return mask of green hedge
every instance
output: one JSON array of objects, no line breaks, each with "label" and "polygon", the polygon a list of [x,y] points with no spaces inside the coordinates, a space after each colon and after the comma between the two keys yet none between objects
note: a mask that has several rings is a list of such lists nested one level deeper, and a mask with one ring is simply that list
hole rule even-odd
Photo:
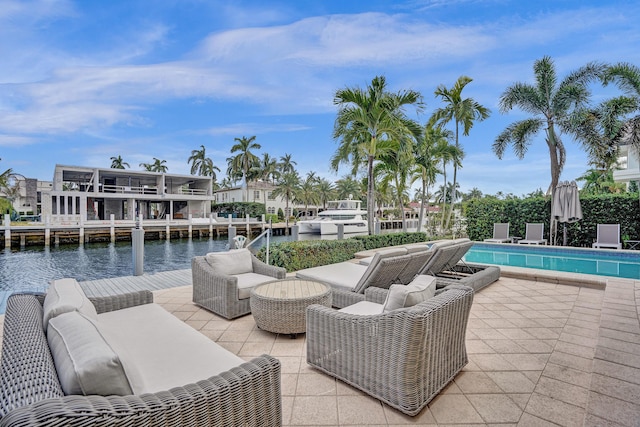
[{"label": "green hedge", "polygon": [[[510,226],[510,235],[525,237],[526,223],[544,223],[545,229],[545,238],[549,239],[551,203],[549,199],[541,198],[532,198],[519,200],[474,199],[465,205],[464,214],[467,220],[467,234],[471,240],[479,241],[492,237],[494,223],[508,222]],[[577,247],[590,247],[595,240],[598,223],[619,223],[621,227],[621,235],[634,239],[640,238],[640,205],[637,194],[630,193],[587,196],[581,196],[581,206],[583,214],[583,220],[570,224],[566,224],[567,234],[567,245]],[[562,242],[565,223],[559,223],[557,236],[558,242]]]},{"label": "green hedge", "polygon": [[[365,250],[412,243],[423,242],[427,240],[426,233],[394,233],[372,236],[356,236],[342,240],[315,240],[291,242],[284,242],[272,245],[270,249],[270,264],[285,268],[288,272],[345,261],[352,259],[356,253]],[[266,248],[261,248],[257,254],[258,258],[265,261],[266,257]]]},{"label": "green hedge", "polygon": [[230,202],[228,203],[212,203],[212,211],[223,214],[236,214],[237,217],[244,218],[247,214],[251,217],[259,217],[266,213],[264,203],[246,202]]}]

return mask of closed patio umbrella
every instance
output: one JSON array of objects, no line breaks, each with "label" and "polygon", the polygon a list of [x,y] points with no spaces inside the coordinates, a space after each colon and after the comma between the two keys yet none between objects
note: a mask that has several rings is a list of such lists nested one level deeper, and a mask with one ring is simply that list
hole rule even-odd
[{"label": "closed patio umbrella", "polygon": [[580,203],[578,186],[575,181],[563,181],[557,185],[553,200],[551,215],[553,220],[564,224],[563,245],[566,246],[567,242],[567,237],[566,224],[575,222],[582,219],[582,211]]}]

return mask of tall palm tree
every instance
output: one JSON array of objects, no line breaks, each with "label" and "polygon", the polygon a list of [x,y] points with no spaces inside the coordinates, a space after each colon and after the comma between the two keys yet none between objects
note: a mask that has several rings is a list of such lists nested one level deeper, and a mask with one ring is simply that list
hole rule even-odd
[{"label": "tall palm tree", "polygon": [[210,176],[213,178],[213,182],[215,182],[217,177],[216,172],[220,172],[220,169],[216,166],[214,164],[211,158],[207,157],[206,152],[205,146],[201,144],[201,149],[197,150],[192,150],[191,155],[188,159],[186,163],[191,163],[191,167],[190,172],[192,175],[196,174],[200,176]]},{"label": "tall palm tree", "polygon": [[295,170],[295,166],[297,166],[297,162],[293,161],[291,157],[292,157],[291,154],[286,154],[285,152],[285,155],[280,157],[280,159],[279,168],[281,173],[287,173],[294,172]]},{"label": "tall palm tree", "polygon": [[261,149],[261,145],[255,142],[256,137],[255,135],[248,138],[244,136],[240,138],[233,138],[237,143],[231,147],[231,153],[239,153],[227,159],[229,163],[229,168],[232,172],[234,176],[242,176],[246,191],[245,201],[249,201],[248,189],[249,171],[259,163],[259,158],[250,150],[257,150]]},{"label": "tall palm tree", "polygon": [[444,169],[439,169],[439,164],[444,161],[445,150],[453,136],[451,131],[431,125],[427,122],[422,136],[418,140],[414,147],[415,164],[412,176],[412,183],[418,180],[421,180],[421,186],[420,197],[417,198],[421,204],[417,231],[420,232],[424,217],[425,209],[428,213],[428,199],[427,195],[429,187],[435,184],[437,175],[444,173]]},{"label": "tall palm tree", "polygon": [[166,161],[167,160],[161,160],[154,157],[153,160],[155,161],[152,163],[140,163],[140,166],[144,168],[144,170],[154,172],[158,172],[165,173],[168,171],[168,167],[165,165]]},{"label": "tall palm tree", "polygon": [[[431,116],[430,122],[435,125],[444,126],[452,121],[454,122],[455,144],[456,148],[461,148],[459,139],[460,127],[462,126],[463,136],[468,136],[471,129],[476,121],[482,121],[489,117],[491,112],[488,108],[484,107],[472,98],[462,98],[462,90],[473,80],[469,77],[461,75],[450,89],[440,84],[435,91],[435,96],[440,98],[445,103],[444,107],[436,109]],[[457,182],[457,172],[459,165],[454,164],[453,181],[454,188]],[[446,228],[448,228],[453,210],[452,204],[447,217]]]},{"label": "tall palm tree", "polygon": [[289,211],[289,202],[295,199],[298,195],[300,184],[300,179],[297,172],[289,172],[282,175],[278,181],[272,194],[275,198],[279,196],[285,198],[285,212],[286,230],[288,230],[289,218],[291,214]]},{"label": "tall palm tree", "polygon": [[[635,111],[640,112],[640,67],[627,63],[619,63],[606,68],[604,73],[603,82],[606,85],[612,82],[616,84],[623,92],[624,96],[619,99],[626,98],[629,103],[635,103]],[[619,135],[619,142],[632,145],[640,155],[640,114],[626,120],[622,129]]]},{"label": "tall palm tree", "polygon": [[263,153],[262,158],[259,163],[260,178],[267,182],[271,182],[274,183],[276,179],[281,175],[278,169],[278,164],[276,159],[271,157],[268,153]]},{"label": "tall palm tree", "polygon": [[315,189],[318,195],[319,201],[323,205],[323,209],[326,210],[326,206],[328,201],[332,200],[335,196],[335,190],[334,186],[331,182],[324,178],[320,178],[317,184]]},{"label": "tall palm tree", "polygon": [[396,193],[395,195],[401,213],[403,233],[407,231],[406,220],[404,213],[405,200],[408,187],[408,181],[412,158],[410,153],[398,150],[401,143],[394,141],[387,142],[395,147],[395,149],[385,150],[385,155],[381,156],[380,162],[375,165],[374,170],[374,176],[381,178],[381,185],[387,188],[391,182]]},{"label": "tall palm tree", "polygon": [[346,176],[335,182],[335,188],[337,195],[337,199],[348,199],[351,197],[355,197],[359,198],[362,191],[361,184],[357,180],[350,176]]},{"label": "tall palm tree", "polygon": [[[495,154],[501,159],[507,146],[511,145],[517,157],[522,159],[536,134],[544,128],[545,142],[549,151],[551,180],[547,193],[553,198],[561,173],[566,161],[566,149],[560,136],[562,132],[571,133],[570,121],[571,115],[588,104],[591,94],[587,86],[589,82],[603,73],[604,68],[601,64],[590,63],[569,74],[559,82],[554,63],[550,57],[546,56],[535,61],[533,67],[536,85],[518,82],[508,87],[501,96],[499,101],[500,111],[505,113],[517,107],[534,117],[512,123],[496,137],[492,147]],[[555,221],[551,221],[550,234],[553,245],[556,228]]]},{"label": "tall palm tree", "polygon": [[443,196],[441,200],[442,205],[440,226],[442,230],[447,229],[445,226],[446,206],[452,199],[447,194],[447,190],[451,187],[445,184],[448,182],[447,175],[447,167],[450,162],[456,167],[461,167],[462,161],[464,157],[464,152],[461,147],[458,147],[454,144],[450,143],[450,133],[438,139],[436,143],[434,154],[437,159],[440,159],[442,165],[443,185],[441,187],[444,192]]},{"label": "tall palm tree", "polygon": [[367,175],[367,214],[369,235],[374,233],[375,196],[374,163],[382,153],[380,143],[387,140],[407,141],[407,134],[417,139],[421,132],[420,126],[405,115],[405,107],[415,107],[418,111],[422,111],[422,98],[418,91],[408,90],[392,93],[387,90],[387,84],[384,76],[376,76],[365,90],[356,87],[337,90],[334,97],[334,104],[340,107],[334,125],[333,138],[341,143],[331,161],[332,168],[337,171],[340,164],[351,163],[353,173],[366,164]]},{"label": "tall palm tree", "polygon": [[304,180],[299,187],[296,199],[300,201],[305,207],[305,218],[308,211],[308,205],[315,205],[320,202],[320,198],[318,193],[316,189],[317,179],[315,176],[315,172],[309,172]]},{"label": "tall palm tree", "polygon": [[119,155],[116,157],[111,157],[110,159],[112,162],[110,168],[121,169],[129,168],[130,166],[128,163],[123,161],[122,157]]}]

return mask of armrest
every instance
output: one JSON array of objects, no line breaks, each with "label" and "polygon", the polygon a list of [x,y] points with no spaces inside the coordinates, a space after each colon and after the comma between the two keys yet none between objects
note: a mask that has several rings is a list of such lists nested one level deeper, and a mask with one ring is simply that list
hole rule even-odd
[{"label": "armrest", "polygon": [[144,426],[152,425],[175,426],[214,425],[255,425],[273,427],[282,425],[280,363],[277,359],[265,354],[219,375],[191,384],[152,394],[125,396],[68,396],[48,399],[15,409],[0,420],[0,426],[116,426]]},{"label": "armrest", "polygon": [[365,300],[368,301],[380,304],[384,304],[388,295],[389,289],[385,289],[376,287],[370,287],[365,290]]},{"label": "armrest", "polygon": [[252,255],[252,261],[253,273],[271,276],[277,279],[284,279],[286,276],[286,269],[281,267],[272,266],[267,264],[260,260],[256,257]]},{"label": "armrest", "polygon": [[96,297],[89,297],[89,299],[95,306],[97,313],[102,313],[131,307],[151,303],[153,303],[153,293],[147,289],[142,291],[108,296]]}]

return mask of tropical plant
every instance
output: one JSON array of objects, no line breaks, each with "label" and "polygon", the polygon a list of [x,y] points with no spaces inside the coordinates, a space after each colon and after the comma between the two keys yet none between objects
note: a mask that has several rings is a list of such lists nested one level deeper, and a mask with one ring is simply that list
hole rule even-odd
[{"label": "tropical plant", "polygon": [[289,208],[289,202],[296,199],[300,186],[300,179],[297,172],[289,172],[282,175],[276,184],[276,187],[272,193],[274,197],[285,197],[285,213],[286,227],[288,230],[289,218],[291,215]]},{"label": "tropical plant", "polygon": [[341,179],[340,179],[335,182],[335,190],[337,194],[337,199],[348,199],[356,197],[357,199],[362,193],[362,186],[357,180],[350,176],[345,176]]},{"label": "tropical plant", "polygon": [[320,203],[320,198],[318,193],[316,189],[317,182],[317,178],[315,176],[315,172],[309,172],[306,178],[300,185],[296,194],[296,200],[304,205],[305,218],[307,216],[309,204],[314,205]]},{"label": "tropical plant", "polygon": [[263,153],[262,158],[259,163],[258,170],[259,168],[259,176],[263,181],[274,183],[275,181],[280,175],[278,164],[276,159],[271,157],[268,153]]},{"label": "tropical plant", "polygon": [[260,162],[259,158],[250,150],[257,150],[261,149],[261,145],[255,142],[256,137],[255,135],[248,138],[244,136],[240,138],[233,138],[237,143],[231,147],[231,154],[239,153],[227,159],[229,167],[228,171],[231,177],[243,177],[246,194],[245,200],[249,200],[248,191],[248,172]]},{"label": "tropical plant", "polygon": [[327,202],[331,200],[335,197],[336,192],[333,184],[328,180],[321,177],[318,181],[315,189],[317,193],[319,200],[323,207],[323,210],[326,210]]},{"label": "tropical plant", "polygon": [[165,165],[166,161],[165,160],[161,160],[154,157],[153,160],[155,161],[152,163],[140,163],[140,166],[144,168],[143,169],[147,171],[165,173],[168,171],[168,167]]},{"label": "tropical plant", "polygon": [[110,168],[121,169],[129,168],[130,167],[129,163],[123,161],[122,157],[119,155],[116,157],[111,157],[110,159],[112,162]]},{"label": "tropical plant", "polygon": [[391,184],[395,194],[394,194],[398,204],[402,221],[402,228],[403,232],[407,231],[406,224],[406,220],[404,212],[405,200],[408,200],[408,184],[413,152],[400,151],[400,143],[395,141],[386,141],[396,148],[389,150],[384,150],[385,154],[380,157],[380,161],[374,166],[374,176],[380,179],[380,185],[383,189]]},{"label": "tropical plant", "polygon": [[387,84],[384,76],[376,76],[365,90],[356,87],[337,90],[334,97],[334,104],[340,107],[334,125],[333,137],[340,144],[331,161],[332,168],[337,171],[341,163],[351,163],[353,174],[365,164],[367,173],[367,213],[369,235],[374,233],[373,225],[375,210],[375,196],[374,163],[383,152],[383,141],[395,140],[405,144],[408,134],[417,139],[420,135],[421,129],[417,123],[406,116],[404,108],[415,107],[418,111],[422,111],[422,97],[417,91],[409,90],[392,93],[387,90]]},{"label": "tropical plant", "polygon": [[216,166],[214,164],[211,158],[207,157],[206,152],[205,145],[200,145],[201,149],[197,150],[192,150],[191,155],[188,159],[186,163],[191,163],[191,167],[190,172],[192,175],[196,174],[200,176],[212,176],[214,183],[216,180],[216,171],[220,173],[220,169]]},{"label": "tropical plant", "polygon": [[295,172],[295,167],[297,163],[291,159],[291,154],[286,154],[285,152],[285,155],[280,157],[279,169],[282,174],[286,173]]},{"label": "tropical plant", "polygon": [[[476,121],[481,122],[490,116],[491,111],[487,108],[483,106],[472,98],[462,98],[462,91],[473,79],[466,76],[460,76],[450,89],[443,85],[439,85],[435,91],[435,96],[440,98],[446,106],[436,109],[431,116],[430,122],[441,127],[453,121],[454,122],[455,142],[456,148],[462,149],[459,139],[460,126],[462,126],[463,136],[468,136],[472,127]],[[454,162],[453,179],[453,187],[456,188],[457,178],[457,170],[463,164]],[[454,201],[451,205],[448,213],[445,228],[448,229],[453,211],[453,206]],[[446,213],[445,209],[442,214]]]},{"label": "tropical plant", "polygon": [[[640,67],[627,63],[618,63],[606,68],[602,82],[606,85],[613,82],[624,92],[624,96],[619,98],[622,103],[624,97],[629,104],[635,103],[635,111],[640,111]],[[640,153],[640,115],[636,115],[626,120],[618,136],[618,142],[626,144],[630,144],[636,149],[636,153]]]}]

